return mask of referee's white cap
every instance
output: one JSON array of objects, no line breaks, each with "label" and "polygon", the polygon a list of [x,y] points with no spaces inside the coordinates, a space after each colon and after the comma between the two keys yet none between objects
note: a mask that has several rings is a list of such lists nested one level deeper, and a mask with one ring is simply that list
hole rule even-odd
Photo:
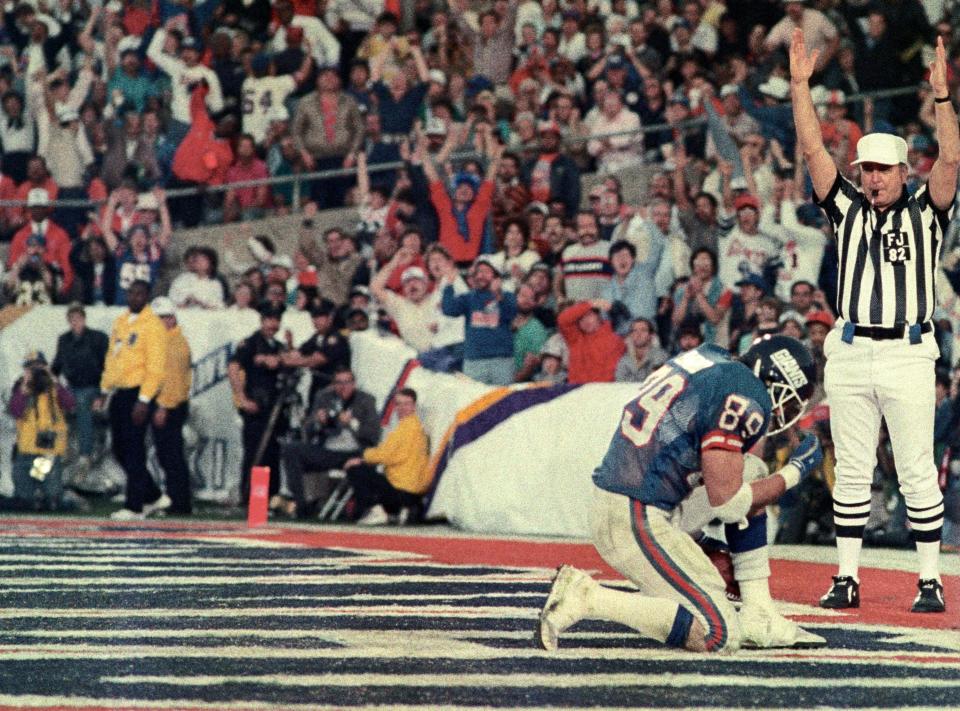
[{"label": "referee's white cap", "polygon": [[886,133],[871,133],[860,138],[857,144],[857,159],[850,165],[857,165],[863,163],[875,163],[883,165],[907,164],[907,142],[899,136]]}]

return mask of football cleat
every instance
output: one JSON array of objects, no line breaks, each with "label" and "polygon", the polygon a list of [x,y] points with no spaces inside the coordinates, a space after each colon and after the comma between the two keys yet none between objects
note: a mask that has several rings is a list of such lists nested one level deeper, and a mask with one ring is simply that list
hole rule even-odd
[{"label": "football cleat", "polygon": [[833,583],[829,591],[820,598],[820,607],[828,609],[836,609],[859,608],[860,600],[859,584],[852,576],[832,576]]},{"label": "football cleat", "polygon": [[915,599],[911,608],[911,612],[922,613],[940,613],[945,612],[945,604],[943,594],[943,586],[937,579],[922,579],[918,581],[919,591]]},{"label": "football cleat", "polygon": [[795,623],[776,612],[753,605],[743,605],[739,614],[742,632],[741,647],[749,649],[772,649],[777,648],[814,649],[826,646],[826,640],[822,637],[805,630]]},{"label": "football cleat", "polygon": [[539,617],[536,635],[536,642],[543,650],[554,651],[558,648],[559,636],[567,629],[585,617],[589,610],[588,597],[595,582],[589,575],[572,566],[564,565],[557,569],[547,600]]}]

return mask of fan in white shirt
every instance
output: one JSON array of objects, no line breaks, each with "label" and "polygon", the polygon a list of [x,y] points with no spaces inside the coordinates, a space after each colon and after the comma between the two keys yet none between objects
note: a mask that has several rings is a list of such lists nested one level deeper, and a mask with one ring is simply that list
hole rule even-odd
[{"label": "fan in white shirt", "polygon": [[177,307],[223,308],[225,304],[223,286],[216,277],[217,261],[216,254],[212,249],[194,246],[188,249],[185,255],[187,271],[177,276],[171,285],[168,295]]},{"label": "fan in white shirt", "polygon": [[270,58],[265,55],[256,55],[252,61],[253,76],[247,76],[242,85],[242,94],[243,132],[252,135],[259,146],[264,142],[273,116],[284,106],[288,97],[309,74],[311,62],[310,56],[306,54],[300,69],[293,75],[272,75]]},{"label": "fan in white shirt", "polygon": [[301,15],[294,15],[292,4],[287,0],[279,0],[273,8],[280,23],[273,36],[271,43],[271,49],[275,52],[280,52],[287,48],[287,27],[295,27],[303,29],[304,49],[311,54],[318,67],[328,67],[340,65],[340,43],[321,20],[316,17]]},{"label": "fan in white shirt", "polygon": [[170,76],[172,88],[171,114],[173,119],[187,125],[191,124],[190,101],[192,86],[204,80],[210,89],[205,101],[207,107],[211,113],[219,113],[223,108],[223,97],[220,83],[215,71],[199,63],[201,48],[198,39],[186,36],[179,44],[179,59],[165,52],[169,31],[182,24],[183,14],[168,21],[164,28],[157,30],[147,50],[147,56],[153,63]]}]

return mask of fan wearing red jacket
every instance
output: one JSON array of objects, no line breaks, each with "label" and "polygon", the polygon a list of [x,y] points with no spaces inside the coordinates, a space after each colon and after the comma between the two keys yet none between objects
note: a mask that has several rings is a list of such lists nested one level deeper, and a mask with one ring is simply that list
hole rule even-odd
[{"label": "fan wearing red jacket", "polygon": [[[448,195],[446,186],[426,150],[426,139],[422,137],[417,147],[417,153],[429,182],[430,196],[439,221],[439,242],[448,252],[457,265],[463,267],[471,265],[482,252],[486,223],[491,212],[494,184],[492,177],[481,180],[479,176],[465,172],[457,174],[453,196]],[[492,137],[484,137],[488,161],[487,176],[496,176],[504,148],[496,143]]]},{"label": "fan wearing red jacket", "polygon": [[568,383],[613,382],[617,364],[626,349],[624,342],[614,331],[609,320],[605,320],[599,311],[609,310],[610,303],[600,299],[589,301],[581,301],[565,309],[558,315],[557,326],[567,344],[569,351]]},{"label": "fan wearing red jacket", "polygon": [[27,208],[30,219],[13,237],[10,247],[7,264],[8,269],[18,268],[18,262],[27,252],[28,241],[31,237],[42,238],[45,248],[43,255],[44,262],[61,272],[63,276],[59,294],[64,295],[69,293],[73,282],[74,274],[70,259],[71,241],[66,232],[49,218],[51,211],[49,194],[44,188],[33,188],[27,195]]}]

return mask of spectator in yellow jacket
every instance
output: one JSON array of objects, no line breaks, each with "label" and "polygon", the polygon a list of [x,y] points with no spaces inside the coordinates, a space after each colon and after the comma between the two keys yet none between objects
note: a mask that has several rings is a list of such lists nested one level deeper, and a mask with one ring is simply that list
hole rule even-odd
[{"label": "spectator in yellow jacket", "polygon": [[182,430],[189,413],[189,399],[192,381],[191,353],[189,345],[178,324],[174,304],[171,299],[161,296],[151,301],[151,308],[156,316],[160,318],[166,330],[166,362],[164,376],[160,390],[156,398],[156,408],[153,414],[151,427],[158,460],[165,473],[165,488],[171,502],[168,512],[188,516],[191,512],[191,501],[189,471],[185,460]]},{"label": "spectator in yellow jacket", "polygon": [[[416,413],[417,394],[413,389],[403,388],[394,397],[394,403],[399,422],[378,446],[365,449],[361,457],[352,458],[345,463],[349,480],[354,490],[358,513],[363,515],[356,521],[360,525],[382,525],[399,516],[403,523],[412,510],[419,510],[422,495],[426,493],[431,483],[428,455],[428,438]],[[384,475],[378,472],[376,465],[383,465]]]},{"label": "spectator in yellow jacket", "polygon": [[97,409],[102,409],[106,396],[110,394],[109,415],[114,456],[127,476],[125,506],[110,516],[117,520],[139,520],[154,512],[168,508],[171,500],[160,491],[147,469],[145,440],[149,417],[164,376],[166,359],[166,334],[163,324],[148,305],[150,286],[146,281],[136,280],[127,290],[128,310],[121,314],[114,322],[100,386],[102,394],[95,404]]}]

